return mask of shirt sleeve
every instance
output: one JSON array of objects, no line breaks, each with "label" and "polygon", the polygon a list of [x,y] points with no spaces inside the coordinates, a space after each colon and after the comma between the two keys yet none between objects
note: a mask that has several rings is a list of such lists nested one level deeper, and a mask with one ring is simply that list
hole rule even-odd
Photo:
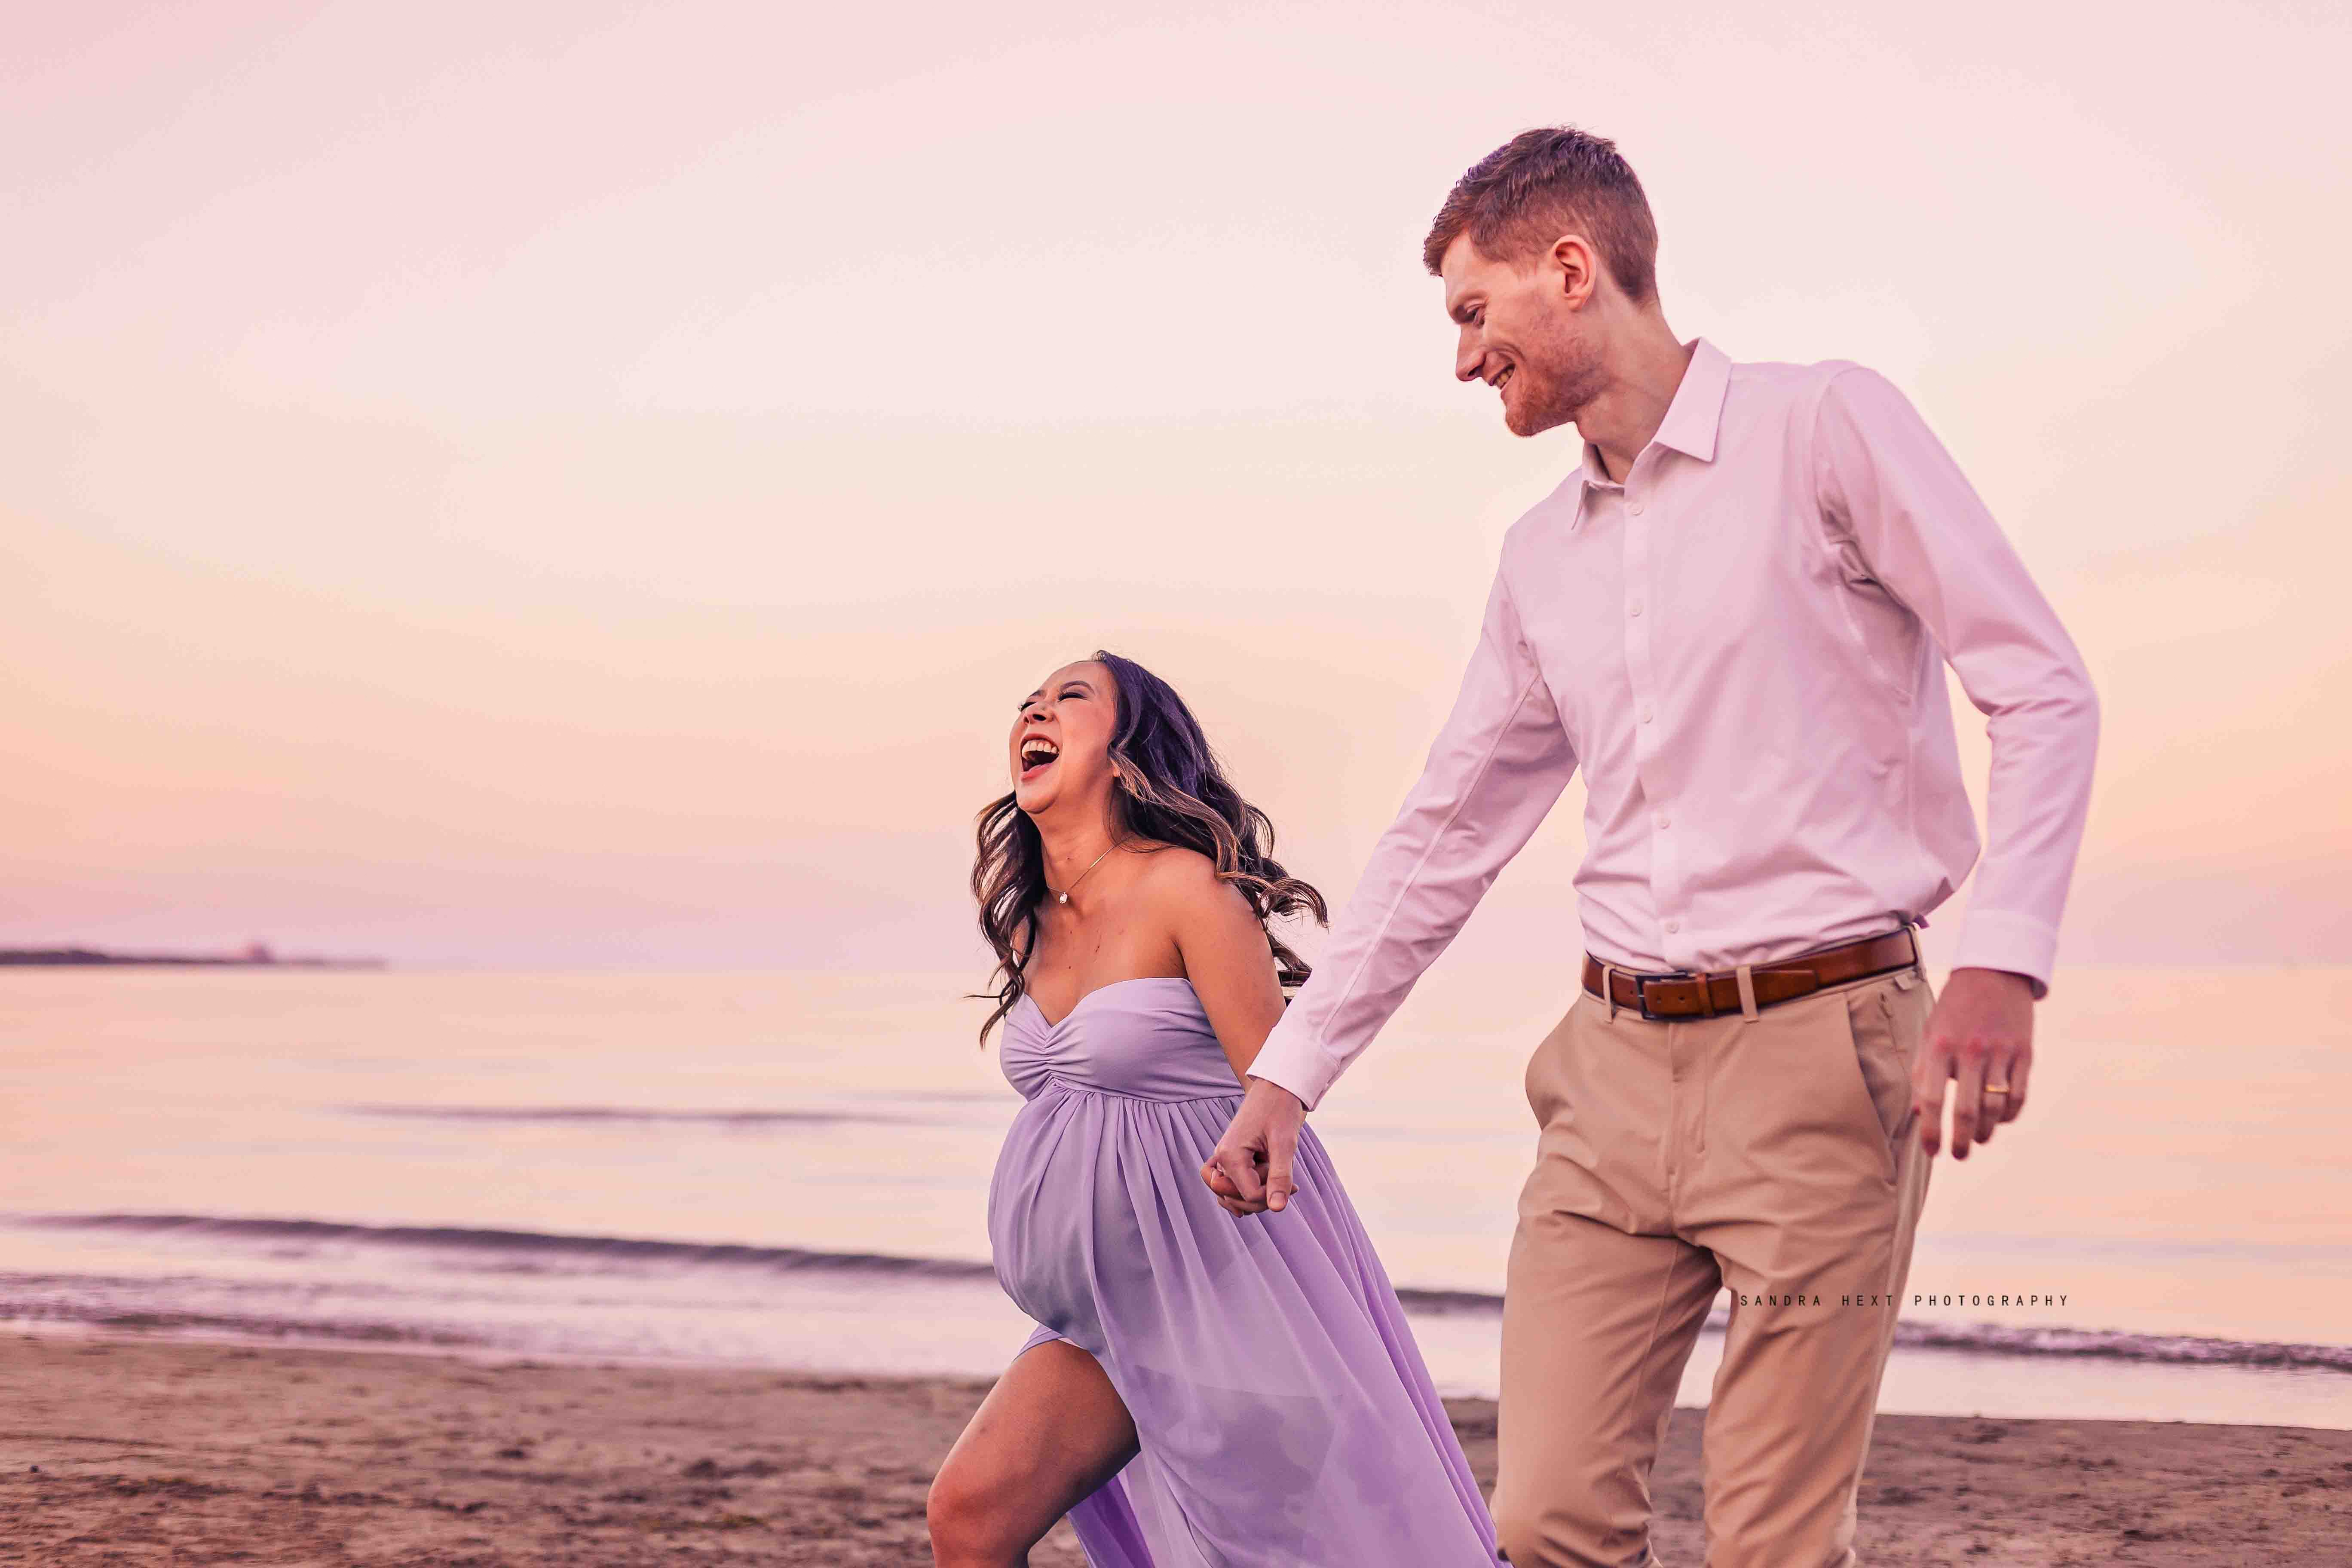
[{"label": "shirt sleeve", "polygon": [[1497,571],[1479,637],[1453,708],[1399,814],[1377,843],[1353,894],[1335,921],[1324,954],[1265,1043],[1249,1071],[1293,1092],[1310,1109],[1388,1021],[1430,963],[1445,950],[1502,868],[1530,838],[1575,772],[1576,756],[1525,639],[1505,576]]},{"label": "shirt sleeve", "polygon": [[1986,841],[1953,965],[2017,972],[2044,994],[2053,968],[2060,920],[2086,819],[2098,730],[2098,703],[2081,656],[1986,507],[1910,402],[1886,378],[1860,366],[1836,372],[1822,393],[1814,434],[1815,481],[1823,516],[1852,542],[1872,575],[1920,619],[1953,668],[1972,703],[1986,715],[1991,747]]}]

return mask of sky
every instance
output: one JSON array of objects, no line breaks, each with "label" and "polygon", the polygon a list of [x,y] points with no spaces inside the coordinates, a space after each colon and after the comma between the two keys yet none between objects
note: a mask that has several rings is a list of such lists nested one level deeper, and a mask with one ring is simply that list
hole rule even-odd
[{"label": "sky", "polygon": [[[2325,5],[2171,5],[2119,27],[2111,5],[1571,8],[1528,5],[784,7],[567,3],[19,6],[0,37],[0,944],[240,945],[496,966],[949,967],[971,960],[971,820],[1005,785],[1003,740],[1017,700],[1058,664],[1106,646],[1151,665],[1191,700],[1297,872],[1341,898],[1411,783],[1460,678],[1504,530],[1577,462],[1575,433],[1512,438],[1485,388],[1464,388],[1419,237],[1460,170],[1527,125],[1573,122],[1616,138],[1658,214],[1667,320],[1741,360],[1862,360],[1912,395],[1989,500],[2083,648],[2105,701],[2101,773],[2061,960],[2096,963],[2352,962],[2352,309],[2339,274],[2352,224],[2352,12]],[[1575,952],[1576,788],[1473,919],[1461,951],[1503,963]],[[1981,796],[1981,720],[1961,703],[1963,751]]]}]

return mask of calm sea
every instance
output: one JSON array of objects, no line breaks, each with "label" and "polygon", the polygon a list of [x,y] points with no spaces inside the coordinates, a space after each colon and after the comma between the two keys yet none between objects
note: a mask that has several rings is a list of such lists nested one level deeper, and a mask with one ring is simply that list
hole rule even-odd
[{"label": "calm sea", "polygon": [[[0,972],[0,1111],[13,1157],[0,1164],[0,1318],[34,1331],[96,1325],[162,1332],[860,1370],[992,1373],[1026,1331],[988,1273],[983,1195],[997,1144],[1017,1101],[975,1039],[970,974],[610,974],[114,969]],[[1883,1407],[1912,1412],[2126,1416],[2352,1426],[2352,970],[2070,970],[2042,1014],[2031,1111],[1971,1161],[1937,1169]],[[1439,967],[1316,1118],[1447,1389],[1493,1390],[1500,1288],[1516,1193],[1535,1141],[1518,1084],[1526,1054],[1571,997],[1558,977]],[[1682,1399],[1703,1405],[1721,1340],[1706,1335]]]}]

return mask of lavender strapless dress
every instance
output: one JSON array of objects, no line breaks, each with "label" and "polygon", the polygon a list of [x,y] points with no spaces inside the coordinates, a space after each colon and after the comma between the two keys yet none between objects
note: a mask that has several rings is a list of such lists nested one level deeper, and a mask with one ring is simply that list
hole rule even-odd
[{"label": "lavender strapless dress", "polygon": [[1026,1102],[1011,1127],[991,1184],[989,1221],[996,1273],[1011,1299],[1041,1325],[1022,1350],[1060,1337],[1095,1355],[1132,1415],[1140,1440],[1139,1457],[1070,1514],[1093,1568],[1491,1568],[1498,1560],[1488,1514],[1388,1280],[1319,1141],[1305,1131],[1296,1163],[1297,1194],[1286,1210],[1237,1220],[1219,1206],[1199,1174],[1241,1100],[1241,1089],[1189,980],[1143,976],[1097,988],[1055,1026],[1025,996],[1007,1017],[1001,1065]]}]

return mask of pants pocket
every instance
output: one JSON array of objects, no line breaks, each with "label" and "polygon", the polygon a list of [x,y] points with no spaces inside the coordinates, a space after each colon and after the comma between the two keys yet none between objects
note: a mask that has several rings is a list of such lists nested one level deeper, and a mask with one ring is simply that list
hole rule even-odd
[{"label": "pants pocket", "polygon": [[1522,1079],[1527,1102],[1539,1130],[1547,1126],[1569,1105],[1577,1009],[1584,1005],[1584,998],[1580,996],[1530,1054]]},{"label": "pants pocket", "polygon": [[[1856,1066],[1892,1159],[1899,1152],[1902,1140],[1911,1134],[1914,1117],[1911,1079],[1919,1031],[1911,1023],[1907,994],[1889,981],[1859,988],[1848,994],[1845,1007]],[[1915,986],[1924,994],[1925,984],[1915,981]]]}]

